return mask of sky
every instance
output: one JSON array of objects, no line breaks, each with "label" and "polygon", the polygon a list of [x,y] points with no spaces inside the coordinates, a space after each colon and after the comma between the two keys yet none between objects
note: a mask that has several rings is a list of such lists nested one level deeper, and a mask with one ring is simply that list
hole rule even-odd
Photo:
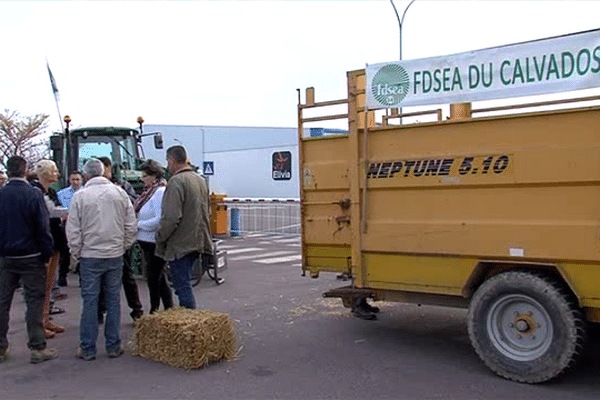
[{"label": "sky", "polygon": [[[317,101],[346,98],[346,71],[364,68],[368,64],[398,60],[399,54],[399,32],[398,21],[389,0],[353,1],[301,1],[281,0],[259,1],[0,1],[0,36],[2,40],[0,70],[0,110],[16,111],[25,116],[43,113],[49,115],[49,130],[59,130],[61,126],[46,67],[47,60],[54,76],[60,97],[59,108],[62,116],[68,114],[72,121],[71,127],[90,126],[136,126],[136,117],[141,116],[150,124],[293,127],[297,124],[297,88],[315,87]],[[404,60],[451,54],[599,28],[600,1],[521,1],[463,0],[449,1],[416,0],[409,8],[404,18],[402,48]],[[394,0],[401,16],[409,0]]]}]

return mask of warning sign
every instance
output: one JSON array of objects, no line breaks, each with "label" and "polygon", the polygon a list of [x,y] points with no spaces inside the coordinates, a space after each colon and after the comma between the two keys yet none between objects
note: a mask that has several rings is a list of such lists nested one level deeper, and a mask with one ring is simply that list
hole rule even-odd
[{"label": "warning sign", "polygon": [[214,161],[204,161],[203,164],[203,174],[206,175],[214,175]]}]

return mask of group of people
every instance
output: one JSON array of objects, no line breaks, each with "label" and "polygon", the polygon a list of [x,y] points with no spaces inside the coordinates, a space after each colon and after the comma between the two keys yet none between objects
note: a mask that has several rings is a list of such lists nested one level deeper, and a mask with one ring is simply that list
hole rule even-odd
[{"label": "group of people", "polygon": [[[106,158],[90,159],[84,164],[82,174],[73,171],[69,177],[70,186],[56,193],[51,187],[58,179],[58,170],[51,160],[41,160],[34,168],[39,180],[31,184],[26,179],[27,161],[15,155],[7,161],[8,182],[0,191],[0,329],[0,363],[7,358],[8,341],[7,336],[11,303],[15,290],[21,285],[27,306],[26,320],[32,364],[56,358],[58,351],[47,347],[46,339],[65,330],[49,318],[49,300],[62,254],[67,251],[69,260],[78,259],[82,302],[77,357],[89,361],[95,359],[99,322],[104,322],[105,347],[108,357],[118,357],[123,354],[120,337],[120,288],[123,284],[133,320],[139,318],[143,312],[136,285],[127,258],[132,246],[137,239],[146,260],[151,313],[159,309],[161,301],[165,309],[173,307],[173,298],[165,271],[168,262],[175,291],[181,307],[196,308],[191,282],[193,266],[200,254],[212,254],[212,241],[209,226],[209,194],[205,179],[194,171],[183,146],[171,146],[166,153],[167,167],[172,176],[167,185],[161,165],[152,159],[140,165],[145,190],[139,196],[124,182],[112,178],[110,160]],[[80,189],[77,184],[77,179],[85,183]]]}]

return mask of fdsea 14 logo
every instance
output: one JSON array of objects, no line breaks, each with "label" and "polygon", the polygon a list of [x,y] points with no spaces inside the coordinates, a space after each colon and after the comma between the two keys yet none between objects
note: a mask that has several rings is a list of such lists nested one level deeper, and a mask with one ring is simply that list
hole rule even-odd
[{"label": "fdsea 14 logo", "polygon": [[405,69],[401,66],[396,64],[388,64],[381,67],[377,73],[373,76],[371,88],[372,94],[376,101],[382,105],[388,107],[395,106],[405,98],[409,89],[409,76]]}]

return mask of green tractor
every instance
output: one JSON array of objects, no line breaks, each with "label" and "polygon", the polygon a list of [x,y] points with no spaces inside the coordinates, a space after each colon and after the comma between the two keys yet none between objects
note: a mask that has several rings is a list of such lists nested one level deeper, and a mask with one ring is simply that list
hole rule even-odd
[{"label": "green tractor", "polygon": [[107,126],[103,127],[89,127],[72,129],[68,128],[71,121],[70,117],[65,115],[66,128],[64,132],[54,133],[50,138],[50,148],[52,152],[52,159],[56,164],[61,176],[60,187],[67,187],[69,173],[73,171],[81,171],[84,163],[91,158],[106,156],[111,160],[113,169],[112,173],[114,177],[128,181],[133,186],[137,193],[141,193],[143,186],[141,179],[141,174],[138,169],[144,158],[143,151],[141,145],[142,137],[153,136],[155,148],[160,149],[164,148],[161,132],[143,133],[143,117],[138,118],[139,129],[133,128]]},{"label": "green tractor", "polygon": [[[143,133],[143,118],[138,116],[139,129],[122,127],[89,127],[70,130],[69,125],[71,120],[68,116],[64,116],[66,127],[65,132],[55,133],[50,137],[50,148],[52,152],[52,159],[56,164],[60,174],[60,178],[57,189],[68,186],[68,176],[73,171],[81,171],[85,162],[91,158],[107,157],[111,160],[113,177],[124,180],[130,183],[138,194],[143,191],[143,184],[141,178],[141,172],[137,170],[144,160],[143,150],[141,146],[142,137],[153,136],[155,149],[163,149],[163,141],[161,132]],[[143,275],[141,255],[141,251],[136,242],[131,250],[130,261],[134,274]]]}]

